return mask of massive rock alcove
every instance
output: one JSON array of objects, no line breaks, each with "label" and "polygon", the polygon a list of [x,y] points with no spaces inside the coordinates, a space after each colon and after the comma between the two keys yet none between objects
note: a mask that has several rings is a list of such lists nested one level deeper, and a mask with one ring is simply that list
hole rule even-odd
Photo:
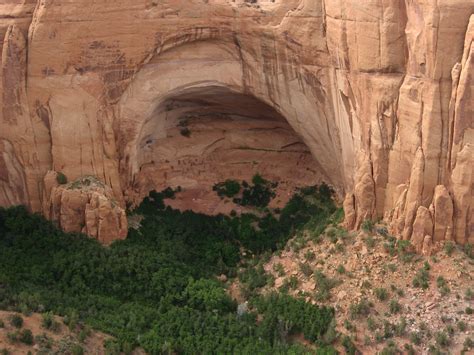
[{"label": "massive rock alcove", "polygon": [[[292,169],[299,180],[328,179],[345,198],[346,226],[357,229],[364,219],[384,217],[397,237],[411,240],[416,246],[451,239],[461,244],[474,241],[473,195],[474,137],[472,88],[473,62],[474,4],[469,0],[340,0],[237,1],[225,0],[190,0],[97,2],[89,0],[62,1],[6,0],[0,6],[0,34],[3,38],[0,107],[0,204],[5,206],[22,203],[60,222],[75,219],[61,215],[80,215],[84,222],[73,227],[105,241],[124,236],[123,212],[126,202],[135,202],[151,187],[167,183],[194,186],[222,177],[218,171],[230,169],[230,162],[243,159],[243,145],[265,144],[265,156],[244,159],[270,162],[279,169],[259,166],[283,175]],[[98,180],[93,192],[85,188],[79,199],[79,189],[56,184],[53,171],[61,172],[72,182],[86,175]],[[204,175],[190,167],[193,153],[209,173]],[[301,154],[301,165],[294,169],[295,158],[281,158],[287,154]],[[190,137],[181,134],[180,125],[189,125]],[[270,158],[269,148],[283,154]],[[256,154],[255,149],[247,149],[246,154]]]},{"label": "massive rock alcove", "polygon": [[124,164],[132,181],[127,200],[138,203],[151,190],[159,191],[167,187],[182,187],[183,191],[179,196],[180,203],[170,201],[179,207],[187,208],[206,213],[230,212],[232,206],[221,203],[216,194],[212,190],[213,185],[229,178],[250,181],[255,174],[261,174],[270,180],[279,182],[278,190],[279,195],[274,202],[285,203],[296,187],[313,185],[322,181],[329,181],[308,148],[288,123],[286,119],[271,107],[253,97],[233,91],[226,87],[208,84],[180,90],[162,100],[144,123],[137,140]]}]

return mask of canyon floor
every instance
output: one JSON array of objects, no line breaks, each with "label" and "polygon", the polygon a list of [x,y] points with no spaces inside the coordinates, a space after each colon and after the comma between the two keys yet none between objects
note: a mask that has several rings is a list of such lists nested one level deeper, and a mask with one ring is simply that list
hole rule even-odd
[{"label": "canyon floor", "polygon": [[[303,298],[313,304],[329,306],[335,308],[335,321],[332,328],[325,335],[325,343],[332,343],[341,354],[471,354],[474,349],[474,267],[473,250],[446,242],[435,255],[423,256],[413,253],[409,244],[390,236],[384,224],[365,223],[360,232],[349,232],[340,226],[339,222],[332,222],[322,232],[308,227],[301,229],[287,242],[285,247],[275,252],[267,251],[256,257],[242,252],[242,259],[233,276],[222,275],[217,278],[224,283],[230,296],[239,304],[240,311],[247,309],[249,299],[255,296],[268,294],[273,291]],[[72,326],[63,318],[55,317],[57,327],[45,326],[44,315],[37,313],[17,313],[1,311],[0,316],[0,354],[114,354],[113,349],[104,345],[112,337],[82,325]],[[262,213],[263,209],[239,208],[228,198],[216,198],[216,194],[210,192],[197,197],[197,202],[207,198],[211,206],[218,204],[236,212]],[[167,199],[167,203],[182,210],[193,206],[186,203],[191,193],[176,193],[175,199]],[[291,342],[302,343],[311,350],[313,346],[302,336],[295,335],[289,338]],[[288,186],[282,184],[277,188],[275,201],[286,195]],[[135,215],[130,221],[131,227],[139,228],[143,216]],[[15,328],[12,319],[14,315],[23,317],[23,325]],[[133,354],[145,353],[139,348]],[[27,330],[31,331],[30,341]]]}]

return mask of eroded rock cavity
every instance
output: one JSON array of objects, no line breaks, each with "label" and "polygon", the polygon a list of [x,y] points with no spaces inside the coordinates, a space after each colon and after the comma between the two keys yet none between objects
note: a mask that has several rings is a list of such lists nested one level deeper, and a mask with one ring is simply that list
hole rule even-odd
[{"label": "eroded rock cavity", "polygon": [[285,118],[269,106],[253,97],[231,91],[228,87],[210,86],[186,89],[162,101],[153,112],[143,127],[139,137],[135,162],[138,172],[133,175],[133,182],[126,199],[138,204],[150,190],[160,191],[168,187],[182,187],[183,191],[178,195],[178,199],[169,202],[175,207],[208,213],[230,212],[233,206],[223,203],[212,189],[213,185],[229,178],[250,181],[255,174],[262,174],[266,179],[279,182],[278,189],[279,195],[273,202],[281,207],[298,186],[308,186],[327,180],[307,147],[289,125]]}]

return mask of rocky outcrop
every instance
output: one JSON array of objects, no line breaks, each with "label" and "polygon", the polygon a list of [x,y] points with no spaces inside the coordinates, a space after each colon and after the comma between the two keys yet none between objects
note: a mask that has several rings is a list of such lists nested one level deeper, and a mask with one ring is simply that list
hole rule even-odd
[{"label": "rocky outcrop", "polygon": [[[3,38],[0,107],[0,206],[26,202],[34,212],[42,210],[66,229],[81,230],[107,241],[123,234],[119,209],[145,195],[152,188],[177,183],[179,172],[186,171],[179,184],[221,178],[226,171],[245,176],[254,162],[264,161],[275,175],[327,180],[345,200],[346,226],[357,229],[365,219],[385,218],[396,236],[414,242],[420,251],[448,238],[462,244],[474,241],[473,195],[474,135],[472,88],[473,68],[474,5],[471,0],[340,0],[260,0],[250,3],[243,0],[95,1],[6,1],[0,7],[0,34]],[[111,190],[94,193],[50,186],[47,171],[60,171],[73,180],[92,175]],[[201,118],[217,130],[193,135],[188,141],[176,134],[186,122]],[[244,139],[223,121],[239,119],[248,129]],[[270,116],[285,120],[286,135],[264,120]],[[195,151],[209,158],[201,163],[193,162]],[[224,160],[242,163],[242,169],[229,165],[221,164]],[[260,155],[251,155],[247,147],[261,149]],[[293,158],[293,149],[303,156]],[[428,228],[428,213],[433,227]]]},{"label": "rocky outcrop", "polygon": [[112,241],[125,238],[127,234],[127,220],[125,212],[117,203],[110,188],[99,181],[92,177],[85,177],[78,179],[73,182],[64,184],[59,184],[58,172],[48,172],[45,178],[45,191],[49,198],[45,197],[44,214],[50,219],[58,224],[64,231],[68,232],[83,233],[95,238],[104,244],[110,244]]}]

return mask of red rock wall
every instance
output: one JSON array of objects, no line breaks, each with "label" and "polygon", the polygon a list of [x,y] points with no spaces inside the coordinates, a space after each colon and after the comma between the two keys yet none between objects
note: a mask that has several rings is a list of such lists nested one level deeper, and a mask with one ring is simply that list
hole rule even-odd
[{"label": "red rock wall", "polygon": [[93,175],[110,187],[114,198],[122,207],[140,169],[143,156],[141,142],[149,135],[159,135],[166,120],[156,111],[162,103],[193,88],[223,87],[239,94],[250,95],[270,106],[285,118],[313,154],[319,169],[346,198],[344,204],[348,227],[357,228],[365,219],[383,217],[391,224],[393,233],[416,244],[452,239],[459,243],[474,242],[473,193],[474,148],[472,83],[473,67],[474,5],[471,0],[291,0],[259,1],[255,4],[229,0],[103,1],[9,1],[0,6],[0,34],[3,38],[2,55],[0,132],[0,205],[28,203],[33,210],[47,209],[52,203],[51,192],[45,188],[44,178],[49,170],[61,171],[72,181],[82,176]]}]

